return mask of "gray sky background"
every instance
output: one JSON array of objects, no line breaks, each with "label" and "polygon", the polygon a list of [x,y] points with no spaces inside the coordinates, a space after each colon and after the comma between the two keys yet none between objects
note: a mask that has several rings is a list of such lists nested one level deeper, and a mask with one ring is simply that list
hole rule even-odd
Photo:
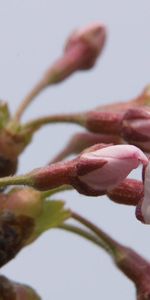
[{"label": "gray sky background", "polygon": [[[41,94],[27,112],[24,120],[49,113],[76,111],[85,110],[104,103],[129,99],[137,95],[150,80],[150,2],[146,0],[128,0],[124,1],[116,0],[78,0],[74,1],[64,0],[28,0],[24,1],[16,0],[0,0],[0,97],[8,101],[13,112],[29,89],[33,86],[53,60],[61,54],[66,37],[74,28],[82,26],[94,21],[101,21],[107,25],[108,31],[108,41],[103,55],[94,69],[89,72],[78,73],[59,86],[48,89]],[[15,280],[29,284],[35,288],[44,300],[58,300],[62,299],[69,300],[84,299],[88,300],[111,299],[131,300],[135,299],[135,291],[131,282],[115,269],[109,257],[102,251],[91,244],[71,234],[56,230],[51,230],[41,237],[36,243],[22,251],[15,259],[2,269],[2,273]],[[113,204],[106,197],[92,198],[87,198],[74,192],[62,194],[62,199],[66,199],[70,206],[90,219],[117,239],[125,244],[129,245],[150,259],[150,228],[138,223],[134,216],[134,209]],[[51,158],[63,147],[73,132],[79,131],[80,127],[69,125],[55,125],[42,129],[35,137],[32,145],[28,147],[20,159],[20,166],[19,173],[28,171],[36,167],[44,165]],[[136,178],[140,175],[135,172]]]}]

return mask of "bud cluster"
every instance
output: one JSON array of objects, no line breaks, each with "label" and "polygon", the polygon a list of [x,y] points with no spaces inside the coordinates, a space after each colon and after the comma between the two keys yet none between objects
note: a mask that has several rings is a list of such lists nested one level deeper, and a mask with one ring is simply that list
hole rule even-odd
[{"label": "bud cluster", "polygon": [[[125,247],[114,240],[89,221],[78,215],[70,209],[65,208],[65,202],[51,199],[53,194],[70,189],[74,189],[81,194],[87,196],[98,196],[105,195],[114,202],[119,204],[136,206],[136,218],[146,224],[150,224],[150,159],[147,155],[150,151],[150,87],[146,88],[137,98],[123,103],[115,103],[99,107],[83,113],[53,115],[32,120],[22,125],[20,120],[25,110],[42,90],[52,85],[62,82],[77,71],[86,70],[93,68],[104,47],[106,39],[106,27],[100,23],[94,23],[89,26],[76,30],[67,40],[65,48],[61,57],[49,67],[39,83],[29,92],[20,105],[14,116],[10,114],[6,103],[0,101],[0,186],[1,190],[0,197],[0,268],[16,256],[21,249],[35,241],[42,233],[52,228],[62,229],[76,233],[102,247],[112,255],[116,265],[136,286],[138,300],[150,299],[150,264],[143,258],[130,248]],[[23,175],[15,175],[17,169],[19,156],[31,141],[34,133],[44,125],[57,122],[74,123],[83,127],[88,131],[75,134],[61,152],[45,166],[31,171]],[[38,295],[29,287],[11,281],[0,275],[0,300],[40,299]],[[130,178],[131,172],[138,167],[142,165],[142,181]],[[71,218],[83,225],[86,229],[72,225],[65,221]],[[15,186],[22,185],[18,187],[3,190],[11,185]],[[69,155],[77,155],[68,160]]]}]

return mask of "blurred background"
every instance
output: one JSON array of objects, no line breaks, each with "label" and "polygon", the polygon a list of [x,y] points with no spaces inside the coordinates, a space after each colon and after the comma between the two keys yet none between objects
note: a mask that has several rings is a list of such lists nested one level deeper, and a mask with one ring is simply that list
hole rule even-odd
[{"label": "blurred background", "polygon": [[[128,0],[124,1],[116,0],[78,0],[74,1],[66,0],[28,0],[24,1],[16,0],[0,0],[0,98],[9,102],[10,108],[14,113],[21,100],[42,75],[47,68],[62,52],[65,40],[74,29],[94,21],[100,21],[107,25],[108,37],[105,49],[95,68],[88,72],[77,73],[59,86],[55,86],[44,91],[36,100],[24,116],[24,120],[39,116],[60,112],[73,112],[90,109],[101,104],[130,99],[139,94],[150,81],[150,2],[146,0]],[[100,249],[76,236],[57,230],[51,230],[42,236],[36,243],[25,249],[12,261],[3,268],[1,272],[10,278],[20,282],[26,283],[34,287],[44,300],[69,300],[84,299],[88,300],[111,299],[131,300],[135,299],[135,291],[131,282],[116,270],[110,258]],[[132,247],[150,260],[150,228],[139,223],[134,216],[134,208],[121,206],[113,203],[105,197],[94,198],[81,196],[75,192],[67,192],[54,197],[63,199],[67,201],[67,205],[88,218],[121,242]],[[81,129],[76,125],[52,125],[44,128],[37,133],[32,143],[21,156],[18,173],[23,173],[45,164],[65,145],[71,135]],[[141,172],[134,172],[134,177],[139,178]]]}]

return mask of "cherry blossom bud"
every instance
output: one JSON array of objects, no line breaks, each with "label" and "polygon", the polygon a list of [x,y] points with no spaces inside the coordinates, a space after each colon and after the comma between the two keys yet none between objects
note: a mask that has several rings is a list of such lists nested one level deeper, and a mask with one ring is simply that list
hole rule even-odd
[{"label": "cherry blossom bud", "polygon": [[14,299],[19,300],[41,300],[41,296],[40,298],[39,295],[30,287],[26,285],[21,285],[23,284],[16,283],[15,285],[14,283],[14,287],[16,294],[16,298]]},{"label": "cherry blossom bud", "polygon": [[75,31],[70,37],[67,42],[65,47],[63,56],[59,59],[52,65],[45,74],[44,79],[43,77],[44,83],[44,87],[50,84],[56,84],[62,81],[68,77],[76,71],[80,70],[84,70],[91,69],[94,65],[104,46],[106,38],[106,30],[104,26],[99,23],[95,23],[82,29]]},{"label": "cherry blossom bud", "polygon": [[122,130],[121,128],[123,138],[128,142],[135,145],[139,147],[143,150],[145,151],[149,151],[150,149],[150,109],[146,108],[133,108],[128,110],[124,116],[122,123]]},{"label": "cherry blossom bud", "polygon": [[89,130],[96,133],[109,134],[113,134],[117,135],[120,134],[121,123],[123,115],[123,113],[121,112],[103,111],[99,111],[93,110],[95,111],[90,111],[88,112],[83,116],[84,126]]},{"label": "cherry blossom bud", "polygon": [[[101,229],[101,228],[96,227],[96,231],[98,236],[99,236],[101,242],[101,246],[112,258],[114,262],[116,267],[133,283],[136,289],[137,300],[149,300],[150,298],[150,262],[136,252],[132,249],[121,244],[109,235],[102,230]],[[79,216],[81,218],[79,219],[86,220]],[[79,218],[74,218],[78,221]]]},{"label": "cherry blossom bud", "polygon": [[82,69],[88,69],[92,67],[93,67],[98,56],[101,52],[103,48],[106,38],[106,31],[104,25],[101,24],[97,22],[97,23],[90,24],[90,25],[75,31],[70,37],[66,45],[65,50],[66,53],[77,47],[82,47],[84,50],[84,55],[83,55],[80,67]]},{"label": "cherry blossom bud", "polygon": [[144,196],[139,202],[136,209],[136,217],[142,222],[148,224],[150,224],[150,159],[148,163],[144,168],[143,172],[144,182]]},{"label": "cherry blossom bud", "polygon": [[26,188],[13,189],[10,193],[6,194],[0,194],[0,213],[7,211],[14,213],[16,215],[24,215],[35,219],[35,218],[39,216],[42,211],[43,207],[43,199],[40,193],[32,188],[30,188],[26,187]]},{"label": "cherry blossom bud", "polygon": [[142,151],[136,147],[131,145],[118,145],[110,146],[98,144],[90,148],[86,151],[81,154],[76,160],[76,167],[73,175],[71,179],[71,184],[82,194],[90,196],[96,196],[104,194],[116,187],[125,179],[132,170],[138,167],[140,163],[145,165],[148,160]]},{"label": "cherry blossom bud", "polygon": [[123,112],[125,113],[128,109],[133,108],[141,107],[145,106],[149,106],[150,102],[150,84],[143,89],[141,93],[134,98],[130,100],[126,101],[116,102],[99,106],[98,108],[97,106],[97,110],[102,111],[119,112]]},{"label": "cherry blossom bud", "polygon": [[44,191],[59,187],[66,184],[71,185],[81,193],[88,195],[98,196],[103,194],[109,191],[114,188],[122,182],[128,175],[132,170],[138,167],[141,162],[145,166],[148,160],[142,151],[136,147],[131,145],[115,145],[97,144],[83,151],[76,159],[64,162],[55,163],[45,167],[36,169],[29,173],[24,175],[19,176],[7,177],[0,179],[0,187],[4,187],[10,185],[22,185],[22,184],[34,187],[35,189]]},{"label": "cherry blossom bud", "polygon": [[32,234],[33,233],[35,224],[34,225],[34,220],[30,217],[22,215],[17,216],[11,212],[7,211],[0,214],[0,268],[4,265],[16,256],[16,255],[26,244],[28,240]]},{"label": "cherry blossom bud", "polygon": [[133,205],[133,206],[137,205],[139,201],[143,198],[144,194],[144,190],[143,183],[140,181],[133,179],[125,179],[122,183],[115,188],[108,192],[107,195],[111,200],[117,203],[127,205]]},{"label": "cherry blossom bud", "polygon": [[150,279],[150,265],[149,261],[148,261],[136,252],[130,248],[126,247],[125,247],[121,245],[120,250],[118,246],[118,252],[120,252],[116,260],[116,264],[119,269],[134,283],[136,288],[137,300],[145,300],[150,299],[150,283],[149,285]]},{"label": "cherry blossom bud", "polygon": [[27,175],[29,179],[29,181],[27,184],[32,186],[33,187],[38,190],[45,191],[51,189],[56,188],[62,185],[69,184],[70,180],[70,174],[74,168],[74,162],[70,161],[68,162],[60,162],[41,168],[36,169],[29,173]]},{"label": "cherry blossom bud", "polygon": [[13,151],[13,147],[17,148],[16,143],[17,145],[17,141],[15,137],[15,142],[13,139],[11,135],[6,129],[11,117],[8,106],[6,102],[0,101],[0,177],[4,177],[7,176],[12,175],[16,172],[17,166],[17,156],[14,155]]},{"label": "cherry blossom bud", "polygon": [[17,170],[18,160],[16,159],[11,159],[7,158],[4,154],[0,154],[0,177],[3,177],[15,174],[16,170]]},{"label": "cherry blossom bud", "polygon": [[4,276],[0,275],[0,299],[3,300],[39,300],[41,299],[34,290],[30,287],[26,285],[20,284],[10,280]]},{"label": "cherry blossom bud", "polygon": [[35,190],[31,188],[24,188],[20,189],[14,189],[8,194],[0,194],[0,267],[4,265],[16,256],[21,249],[34,241],[43,233],[51,228],[56,227],[63,223],[67,219],[70,217],[70,211],[64,207],[64,202],[60,201],[48,201],[46,198],[49,196]]}]

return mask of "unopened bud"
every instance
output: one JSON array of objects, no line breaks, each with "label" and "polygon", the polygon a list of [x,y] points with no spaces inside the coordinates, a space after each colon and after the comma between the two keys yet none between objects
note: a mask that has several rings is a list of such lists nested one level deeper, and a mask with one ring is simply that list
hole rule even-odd
[{"label": "unopened bud", "polygon": [[42,210],[43,199],[42,198],[41,193],[31,188],[21,188],[19,189],[15,189],[10,192],[11,193],[5,194],[0,194],[0,213],[7,211],[14,213],[16,215],[24,215],[29,217],[34,218],[38,217]]},{"label": "unopened bud", "polygon": [[13,131],[10,124],[10,128],[4,128],[4,129],[0,131],[0,177],[3,177],[15,174],[15,173],[17,169],[18,161],[18,157],[22,152],[28,144],[30,142],[31,138],[30,132],[23,130],[18,133],[17,134],[15,130]]},{"label": "unopened bud", "polygon": [[18,161],[17,159],[11,159],[7,158],[4,154],[0,154],[0,177],[3,177],[15,174],[17,169]]},{"label": "unopened bud", "polygon": [[131,205],[136,206],[141,199],[143,198],[144,194],[144,190],[143,183],[140,181],[132,179],[125,179],[122,183],[115,188],[108,192],[107,195],[111,200],[117,203],[127,205]]},{"label": "unopened bud", "polygon": [[27,175],[29,179],[30,183],[29,184],[38,190],[45,191],[51,189],[56,188],[60,186],[65,184],[69,184],[70,178],[70,172],[71,174],[73,167],[74,169],[74,162],[73,164],[71,160],[70,162],[58,163],[52,164],[50,166],[42,167],[44,168],[39,168],[34,170],[28,174]]},{"label": "unopened bud", "polygon": [[0,179],[0,187],[17,184],[22,185],[22,184],[30,186],[38,190],[42,190],[44,191],[56,188],[66,184],[72,185],[74,187],[81,193],[88,195],[94,195],[94,196],[103,194],[109,191],[114,188],[122,182],[128,175],[132,170],[138,167],[140,163],[146,166],[148,160],[144,153],[136,147],[131,145],[115,145],[101,144],[97,144],[84,150],[78,157],[73,160],[68,161],[64,162],[60,162],[41,168],[36,169],[29,173],[21,176],[8,177]]},{"label": "unopened bud", "polygon": [[21,285],[23,284],[16,283],[14,286],[16,294],[16,300],[41,300],[41,297],[30,287],[26,285]]},{"label": "unopened bud", "polygon": [[129,248],[120,246],[122,247],[117,249],[118,253],[119,254],[117,259],[116,260],[116,264],[119,269],[135,284],[137,296],[137,300],[145,300],[150,299],[150,263],[145,259],[133,250]]},{"label": "unopened bud", "polygon": [[27,241],[30,237],[34,229],[34,222],[32,218],[23,215],[17,216],[14,214],[10,212],[5,212],[0,215],[0,268],[16,256],[17,254],[27,242]]},{"label": "unopened bud", "polygon": [[0,266],[4,265],[10,260],[15,257],[20,250],[34,241],[44,232],[51,228],[56,227],[63,223],[67,219],[70,217],[70,211],[64,207],[64,202],[60,201],[48,201],[46,198],[49,196],[30,188],[21,189],[14,189],[8,194],[0,194]]},{"label": "unopened bud", "polygon": [[85,114],[84,117],[84,126],[90,131],[97,133],[116,135],[120,134],[120,126],[122,119],[123,115],[122,112],[117,112],[103,111],[99,111],[93,110],[95,111],[90,111]]},{"label": "unopened bud", "polygon": [[65,50],[66,53],[72,50],[73,48],[80,47],[84,49],[84,55],[83,55],[80,68],[83,69],[88,69],[92,67],[93,67],[98,56],[101,52],[105,43],[106,37],[106,31],[104,25],[101,24],[97,22],[90,25],[84,28],[75,31],[70,37],[66,45]]},{"label": "unopened bud", "polygon": [[102,145],[100,144],[90,148],[85,152],[82,153],[76,160],[76,167],[72,176],[70,180],[71,184],[82,194],[90,196],[96,196],[101,195],[107,193],[119,185],[128,175],[132,170],[138,167],[140,163],[147,164],[147,158],[141,150],[134,146],[128,145],[113,145],[115,146]]},{"label": "unopened bud", "polygon": [[150,104],[150,85],[149,85],[144,88],[144,89],[140,94],[133,99],[126,101],[116,102],[108,104],[102,105],[98,107],[97,108],[98,111],[104,111],[116,112],[120,112],[124,113],[129,109],[141,107],[145,106],[149,106]]},{"label": "unopened bud", "polygon": [[41,299],[34,290],[30,287],[26,285],[20,284],[10,280],[4,276],[0,275],[0,299],[3,300],[39,300]]},{"label": "unopened bud", "polygon": [[140,147],[141,149],[145,151],[149,151],[150,149],[150,110],[147,108],[135,108],[127,111],[123,119],[121,128],[121,133],[124,139],[128,142],[135,145]]},{"label": "unopened bud", "polygon": [[0,177],[4,177],[7,176],[12,175],[16,172],[17,166],[17,157],[13,155],[13,150],[12,148],[12,152],[10,155],[11,150],[12,142],[10,138],[8,136],[5,129],[6,129],[8,123],[9,123],[11,116],[6,102],[0,101]]},{"label": "unopened bud", "polygon": [[44,83],[44,87],[50,84],[54,84],[58,83],[62,81],[68,77],[76,71],[89,69],[93,67],[95,63],[98,56],[101,52],[105,43],[106,37],[106,30],[104,26],[98,23],[96,23],[86,27],[78,30],[73,33],[68,40],[66,44],[63,56],[54,63],[46,73],[43,79]]}]

